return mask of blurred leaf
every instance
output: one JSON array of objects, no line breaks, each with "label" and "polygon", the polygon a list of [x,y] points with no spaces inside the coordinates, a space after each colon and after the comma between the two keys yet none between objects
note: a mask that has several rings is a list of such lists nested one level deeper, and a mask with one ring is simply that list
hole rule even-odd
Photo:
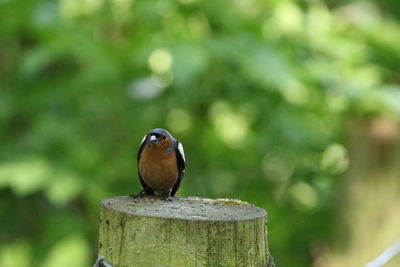
[{"label": "blurred leaf", "polygon": [[241,55],[242,59],[242,65],[246,74],[255,81],[268,88],[273,88],[275,89],[284,88],[294,82],[291,72],[286,63],[279,54],[278,52],[267,45],[255,47],[249,49],[245,54]]},{"label": "blurred leaf", "polygon": [[5,267],[27,267],[31,266],[31,251],[29,243],[26,241],[20,240],[13,243],[10,243],[6,246],[1,247],[0,250],[0,266]]},{"label": "blurred leaf", "polygon": [[378,94],[381,106],[383,111],[387,111],[392,112],[398,117],[400,118],[400,86],[387,86],[383,88],[380,88],[380,90]]},{"label": "blurred leaf", "polygon": [[89,266],[89,247],[85,239],[81,236],[71,236],[62,240],[61,240],[52,247],[49,251],[41,267],[51,267],[55,266],[60,267],[66,267],[70,266],[83,267]]},{"label": "blurred leaf", "polygon": [[54,175],[58,177],[54,177],[47,189],[46,192],[49,199],[52,202],[56,205],[65,205],[69,201],[78,195],[82,190],[82,184],[77,176],[69,173],[63,172],[56,172]]},{"label": "blurred leaf", "polygon": [[39,72],[52,60],[54,56],[52,52],[47,48],[46,49],[42,48],[37,48],[39,49],[34,49],[28,52],[24,57],[20,67],[21,69],[21,74],[25,76],[26,77],[31,77]]},{"label": "blurred leaf", "polygon": [[0,187],[10,187],[15,193],[19,195],[23,195],[35,192],[43,188],[47,185],[48,180],[51,173],[51,169],[47,161],[40,157],[34,157],[30,158],[27,158],[16,161],[5,162],[0,164]]},{"label": "blurred leaf", "polygon": [[171,49],[173,55],[174,61],[172,68],[173,73],[174,81],[177,87],[188,90],[191,88],[187,88],[191,82],[194,82],[197,76],[198,77],[203,73],[204,73],[208,65],[208,55],[205,49],[201,45],[194,43],[177,43],[172,46]]}]

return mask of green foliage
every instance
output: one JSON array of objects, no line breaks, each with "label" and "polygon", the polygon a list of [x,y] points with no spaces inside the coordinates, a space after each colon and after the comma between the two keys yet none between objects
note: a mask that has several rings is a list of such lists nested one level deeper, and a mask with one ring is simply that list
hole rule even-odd
[{"label": "green foliage", "polygon": [[266,1],[256,0],[242,1],[154,0],[84,1],[72,0],[40,1],[0,1],[0,135],[2,142],[0,149],[0,256],[1,266],[61,266],[72,257],[76,260],[72,266],[87,266],[97,251],[98,202],[103,198],[134,193],[140,189],[136,173],[136,151],[143,135],[151,128],[162,127],[169,129],[185,146],[187,161],[187,174],[178,195],[239,198],[264,207],[269,211],[271,250],[278,266],[307,266],[311,265],[310,244],[316,240],[330,240],[332,217],[336,210],[335,199],[336,177],[346,171],[349,163],[345,141],[345,126],[353,117],[383,114],[400,119],[400,45],[399,4],[395,1]]}]

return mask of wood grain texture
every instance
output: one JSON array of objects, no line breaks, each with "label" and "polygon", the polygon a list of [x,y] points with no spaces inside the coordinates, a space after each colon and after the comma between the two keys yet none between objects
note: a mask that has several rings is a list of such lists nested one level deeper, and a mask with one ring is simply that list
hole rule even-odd
[{"label": "wood grain texture", "polygon": [[233,266],[273,266],[269,257],[266,218],[267,214],[265,210],[237,200],[221,199],[207,199],[191,197],[185,198],[175,198],[171,201],[163,201],[158,198],[150,197],[135,199],[123,196],[102,200],[101,209],[99,240],[99,256],[103,256],[116,267],[139,266]]}]

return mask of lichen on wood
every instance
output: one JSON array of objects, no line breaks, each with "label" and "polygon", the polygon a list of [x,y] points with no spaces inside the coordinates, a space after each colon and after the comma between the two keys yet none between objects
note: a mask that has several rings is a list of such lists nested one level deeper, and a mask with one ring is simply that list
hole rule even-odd
[{"label": "lichen on wood", "polygon": [[99,240],[99,256],[103,256],[116,267],[141,266],[175,266],[266,266],[269,258],[266,222],[266,211],[242,201],[226,199],[206,199],[194,197],[180,198],[175,198],[171,201],[165,201],[152,197],[134,199],[130,197],[124,196],[102,200],[101,209]]}]

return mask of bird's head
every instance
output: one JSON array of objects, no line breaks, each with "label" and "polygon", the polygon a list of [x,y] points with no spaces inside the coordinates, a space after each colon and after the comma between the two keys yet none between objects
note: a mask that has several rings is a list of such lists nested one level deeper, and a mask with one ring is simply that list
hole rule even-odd
[{"label": "bird's head", "polygon": [[160,128],[155,128],[157,129],[150,130],[146,137],[146,143],[147,143],[149,147],[156,148],[166,149],[171,146],[172,141],[173,138],[167,130]]}]

